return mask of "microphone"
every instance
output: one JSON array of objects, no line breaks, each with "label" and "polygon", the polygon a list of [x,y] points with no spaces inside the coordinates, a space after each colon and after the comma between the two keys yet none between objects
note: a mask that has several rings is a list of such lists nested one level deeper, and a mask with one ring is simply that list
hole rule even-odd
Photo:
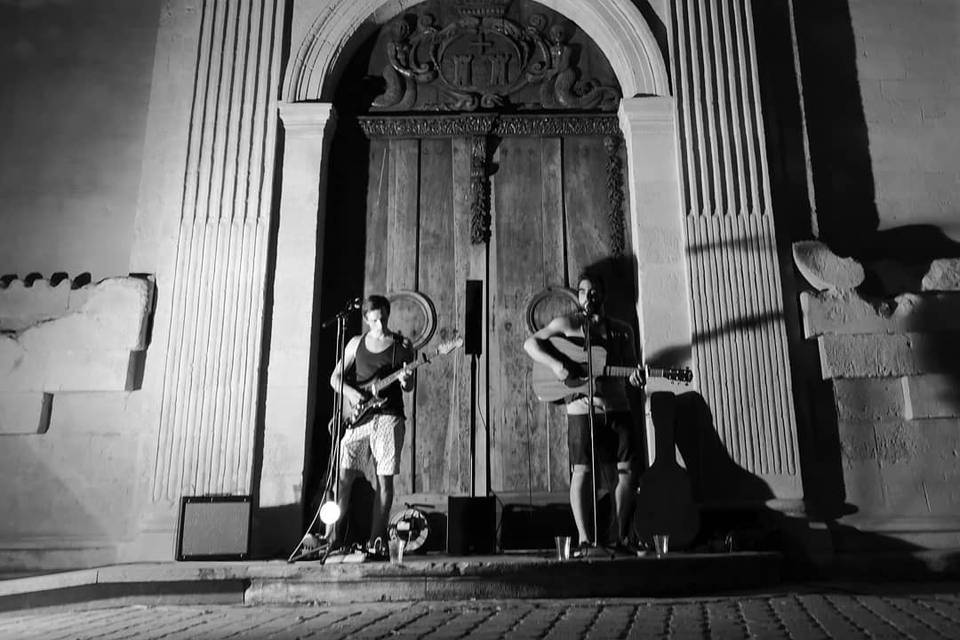
[{"label": "microphone", "polygon": [[349,313],[362,307],[363,297],[356,297],[349,301],[344,305],[343,309],[322,323],[321,328],[324,329],[334,324],[339,319],[345,318]]},{"label": "microphone", "polygon": [[601,304],[601,297],[599,292],[595,289],[591,289],[588,293],[583,309],[587,313],[592,313],[597,311]]}]

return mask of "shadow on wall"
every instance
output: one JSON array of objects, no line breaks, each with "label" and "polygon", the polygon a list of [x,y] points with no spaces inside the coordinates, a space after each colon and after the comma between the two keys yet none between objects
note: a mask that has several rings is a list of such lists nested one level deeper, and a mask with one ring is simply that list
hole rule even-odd
[{"label": "shadow on wall", "polygon": [[[692,391],[676,396],[675,443],[686,465],[695,501],[702,506],[700,531],[692,546],[693,550],[708,552],[731,551],[780,551],[785,555],[787,577],[809,577],[821,574],[818,564],[827,563],[827,572],[846,571],[850,576],[860,572],[871,576],[872,566],[842,567],[835,556],[846,551],[907,552],[919,549],[916,545],[884,536],[862,532],[828,518],[826,522],[803,513],[790,514],[763,505],[775,496],[765,481],[737,464],[731,457],[716,431],[709,406],[699,393]],[[893,570],[902,576],[922,576],[927,569],[922,562],[901,553]],[[847,504],[846,513],[853,513],[857,509]]]},{"label": "shadow on wall", "polygon": [[[854,257],[863,264],[867,276],[857,292],[880,309],[897,303],[891,297],[906,292],[921,292],[920,281],[934,259],[960,256],[960,247],[934,226],[915,225],[881,232],[868,130],[858,69],[855,31],[848,0],[829,2],[791,2],[784,0],[753,2],[759,78],[763,102],[772,193],[784,276],[784,305],[790,342],[799,431],[798,435],[808,510],[829,521],[842,516],[847,509],[840,426],[831,382],[822,380],[817,342],[801,336],[798,303],[800,289],[789,259],[791,242],[818,237],[839,255]],[[944,361],[950,334],[928,333],[919,358],[939,363],[938,370],[947,373],[955,384],[960,381],[960,365]],[[791,45],[796,35],[796,53]]]}]

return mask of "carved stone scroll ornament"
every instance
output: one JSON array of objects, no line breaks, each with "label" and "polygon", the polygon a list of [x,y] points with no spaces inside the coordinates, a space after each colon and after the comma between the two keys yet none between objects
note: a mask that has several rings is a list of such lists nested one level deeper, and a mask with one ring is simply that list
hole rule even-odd
[{"label": "carved stone scroll ornament", "polygon": [[609,135],[604,138],[604,146],[608,153],[606,184],[608,199],[608,220],[610,228],[610,246],[612,255],[617,256],[623,255],[625,250],[624,194],[623,186],[624,182],[623,165],[619,151],[621,144],[621,139],[619,135]]},{"label": "carved stone scroll ornament", "polygon": [[621,133],[617,116],[600,114],[556,115],[507,115],[475,114],[449,114],[394,116],[362,116],[358,118],[361,129],[368,138],[466,137],[478,135],[490,135],[496,137],[541,136],[614,136],[619,139]]},{"label": "carved stone scroll ornament", "polygon": [[487,164],[487,136],[481,135],[472,137],[471,168],[471,244],[483,244],[488,243],[491,235],[491,224],[489,186]]},{"label": "carved stone scroll ornament", "polygon": [[[573,53],[566,30],[559,25],[550,25],[542,14],[532,14],[524,27],[503,16],[506,6],[503,2],[459,2],[459,18],[446,25],[439,25],[431,13],[422,13],[416,20],[416,29],[411,28],[412,14],[401,15],[387,26],[389,37],[385,47],[387,63],[381,71],[386,85],[385,91],[373,100],[373,109],[383,111],[434,110],[468,111],[499,108],[516,102],[522,90],[539,85],[539,104],[521,104],[523,108],[615,110],[619,101],[619,90],[592,80],[579,80],[581,72],[573,63]],[[421,93],[420,87],[431,89]]]}]

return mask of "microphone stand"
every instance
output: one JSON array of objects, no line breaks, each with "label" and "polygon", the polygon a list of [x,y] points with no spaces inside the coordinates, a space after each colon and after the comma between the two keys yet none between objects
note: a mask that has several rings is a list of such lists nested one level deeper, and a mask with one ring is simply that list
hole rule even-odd
[{"label": "microphone stand", "polygon": [[[305,540],[320,518],[320,514],[329,494],[333,501],[339,503],[340,483],[339,464],[341,453],[340,441],[343,427],[344,389],[344,372],[341,370],[334,405],[334,412],[331,422],[333,426],[331,433],[331,448],[327,466],[327,474],[320,504],[300,541],[286,561],[290,563],[304,558],[318,551],[320,548],[303,549]],[[348,303],[344,309],[322,323],[321,328],[327,328],[336,323],[336,342],[334,362],[334,368],[342,362],[346,344],[345,326],[350,313],[357,308],[355,300]],[[328,543],[319,559],[321,564],[324,564],[332,549]],[[331,526],[336,527],[338,522],[334,522]]]},{"label": "microphone stand", "polygon": [[598,536],[597,513],[598,508],[597,491],[596,465],[594,433],[595,426],[594,405],[595,394],[593,364],[592,359],[592,306],[589,301],[584,307],[584,329],[586,358],[588,421],[588,426],[590,437],[591,474],[592,534],[593,546],[598,547]]},{"label": "microphone stand", "polygon": [[612,555],[600,550],[598,535],[598,519],[597,476],[595,442],[595,416],[594,411],[595,389],[595,383],[592,353],[592,329],[593,321],[592,317],[597,304],[595,300],[588,300],[583,308],[584,324],[584,342],[586,354],[587,393],[588,413],[588,426],[590,437],[592,527],[593,539],[591,557],[613,557]]}]

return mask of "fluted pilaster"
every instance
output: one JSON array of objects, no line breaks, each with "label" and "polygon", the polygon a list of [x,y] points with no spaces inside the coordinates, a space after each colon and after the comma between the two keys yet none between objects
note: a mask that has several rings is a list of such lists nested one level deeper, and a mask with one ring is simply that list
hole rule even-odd
[{"label": "fluted pilaster", "polygon": [[283,4],[277,0],[207,0],[201,4],[201,26],[179,230],[161,410],[161,421],[156,447],[152,491],[154,502],[175,500],[181,494],[250,493],[260,366],[265,275],[277,117],[275,97],[279,81],[279,41]]},{"label": "fluted pilaster", "polygon": [[751,0],[676,0],[673,6],[674,87],[678,97],[682,176],[690,272],[695,369],[701,391],[714,412],[715,427],[732,457],[747,470],[761,474],[798,475],[796,426],[774,225],[771,210],[769,178],[758,86]]}]

